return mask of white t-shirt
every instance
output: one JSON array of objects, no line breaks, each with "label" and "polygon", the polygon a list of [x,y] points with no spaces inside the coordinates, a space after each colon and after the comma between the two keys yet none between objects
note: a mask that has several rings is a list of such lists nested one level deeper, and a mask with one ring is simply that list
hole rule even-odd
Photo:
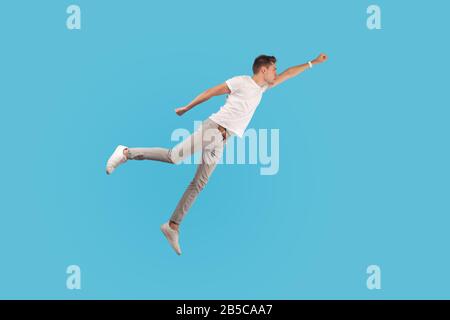
[{"label": "white t-shirt", "polygon": [[212,114],[209,118],[233,133],[240,137],[242,137],[262,97],[263,92],[267,91],[268,85],[261,86],[256,83],[251,76],[245,75],[239,75],[231,78],[225,81],[231,92],[227,97],[225,105],[222,106],[218,112]]}]

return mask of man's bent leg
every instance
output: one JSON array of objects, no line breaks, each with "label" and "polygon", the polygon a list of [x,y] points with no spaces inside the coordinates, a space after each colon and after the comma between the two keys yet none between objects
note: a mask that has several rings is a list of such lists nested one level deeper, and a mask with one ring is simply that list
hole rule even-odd
[{"label": "man's bent leg", "polygon": [[201,143],[203,132],[203,126],[209,129],[210,121],[204,121],[200,127],[193,133],[185,139],[177,144],[173,148],[169,149],[157,147],[151,148],[127,148],[127,158],[131,160],[153,160],[171,163],[177,163],[181,161],[187,157],[201,150]]},{"label": "man's bent leg", "polygon": [[165,162],[169,163],[173,163],[171,156],[171,149],[155,147],[156,148],[127,148],[128,152],[127,157],[130,160],[153,160]]}]

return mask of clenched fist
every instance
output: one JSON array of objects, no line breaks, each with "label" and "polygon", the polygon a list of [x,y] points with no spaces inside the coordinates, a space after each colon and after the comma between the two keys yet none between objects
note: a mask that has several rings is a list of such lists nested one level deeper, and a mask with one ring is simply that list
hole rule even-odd
[{"label": "clenched fist", "polygon": [[184,114],[184,113],[188,111],[189,110],[185,107],[179,107],[181,108],[176,108],[175,110],[176,114],[180,116]]},{"label": "clenched fist", "polygon": [[321,53],[317,58],[313,60],[313,63],[318,64],[324,62],[328,59],[327,55],[323,53]]}]

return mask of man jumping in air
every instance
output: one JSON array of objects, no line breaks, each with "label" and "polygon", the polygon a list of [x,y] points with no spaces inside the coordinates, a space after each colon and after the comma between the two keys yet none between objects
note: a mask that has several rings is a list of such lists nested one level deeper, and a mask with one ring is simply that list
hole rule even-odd
[{"label": "man jumping in air", "polygon": [[253,62],[253,76],[243,75],[233,77],[220,84],[205,91],[199,95],[191,102],[185,106],[175,109],[176,114],[180,116],[197,105],[210,99],[211,97],[226,94],[228,95],[225,103],[218,112],[214,113],[201,124],[197,130],[184,140],[170,149],[156,147],[150,148],[132,148],[122,145],[117,146],[115,150],[108,160],[106,166],[106,173],[111,174],[119,165],[124,163],[128,160],[155,160],[175,164],[187,157],[197,152],[201,152],[201,161],[197,168],[195,175],[177,205],[169,221],[161,225],[161,230],[176,253],[180,256],[181,252],[179,241],[179,226],[191,206],[208,181],[217,164],[221,158],[226,140],[232,135],[242,137],[266,89],[272,88],[312,67],[327,60],[326,54],[320,54],[317,58],[306,63],[291,67],[277,76],[276,60],[274,56],[259,55]]}]

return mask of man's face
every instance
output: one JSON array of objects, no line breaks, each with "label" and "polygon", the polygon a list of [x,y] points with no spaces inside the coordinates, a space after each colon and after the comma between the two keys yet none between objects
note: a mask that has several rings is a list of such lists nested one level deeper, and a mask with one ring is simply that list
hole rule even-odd
[{"label": "man's face", "polygon": [[277,75],[277,70],[276,65],[277,64],[273,63],[271,65],[267,67],[263,67],[263,72],[265,81],[270,84],[272,84],[274,81]]}]

